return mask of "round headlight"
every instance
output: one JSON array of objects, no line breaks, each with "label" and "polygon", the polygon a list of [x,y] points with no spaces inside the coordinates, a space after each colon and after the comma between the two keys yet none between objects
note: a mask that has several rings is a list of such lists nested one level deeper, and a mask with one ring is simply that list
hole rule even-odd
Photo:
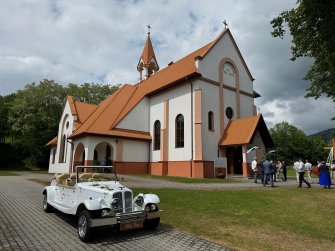
[{"label": "round headlight", "polygon": [[144,198],[142,196],[138,196],[135,201],[135,202],[138,206],[142,206],[144,202]]},{"label": "round headlight", "polygon": [[112,208],[114,209],[118,209],[120,206],[120,200],[118,198],[114,198],[112,202],[111,203]]},{"label": "round headlight", "polygon": [[157,208],[155,204],[151,204],[150,206],[150,210],[153,211],[157,210],[155,209]]},{"label": "round headlight", "polygon": [[108,210],[104,209],[101,211],[101,217],[103,218],[107,217],[109,213]]}]

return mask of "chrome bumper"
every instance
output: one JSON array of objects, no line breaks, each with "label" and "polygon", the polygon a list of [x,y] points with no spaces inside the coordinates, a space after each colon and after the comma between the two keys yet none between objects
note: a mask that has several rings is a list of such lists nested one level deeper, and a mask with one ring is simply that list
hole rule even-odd
[{"label": "chrome bumper", "polygon": [[120,223],[127,223],[137,221],[143,221],[147,219],[151,219],[160,217],[161,212],[163,212],[163,210],[161,210],[153,212],[147,212],[143,210],[144,211],[139,211],[123,213],[118,213],[113,217],[101,218],[95,219],[91,219],[90,223],[91,227],[96,227],[100,226],[113,225]]}]

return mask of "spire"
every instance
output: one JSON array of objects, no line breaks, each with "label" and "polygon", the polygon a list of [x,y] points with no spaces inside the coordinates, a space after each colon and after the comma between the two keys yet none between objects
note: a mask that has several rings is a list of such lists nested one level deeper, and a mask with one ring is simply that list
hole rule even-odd
[{"label": "spire", "polygon": [[151,28],[149,24],[148,27],[148,34],[146,42],[141,56],[138,63],[137,68],[137,69],[140,73],[140,81],[142,81],[142,71],[145,70],[145,79],[146,79],[152,74],[158,71],[159,69],[158,63],[157,61],[151,41],[150,36],[150,30]]}]

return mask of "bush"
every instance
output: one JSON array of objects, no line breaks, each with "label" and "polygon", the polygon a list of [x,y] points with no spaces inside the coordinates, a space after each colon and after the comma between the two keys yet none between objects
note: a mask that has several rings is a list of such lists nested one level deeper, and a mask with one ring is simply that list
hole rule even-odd
[{"label": "bush", "polygon": [[6,143],[0,143],[0,168],[8,168],[19,167],[23,167],[24,165],[23,161],[27,156],[23,154],[23,149],[18,148]]}]

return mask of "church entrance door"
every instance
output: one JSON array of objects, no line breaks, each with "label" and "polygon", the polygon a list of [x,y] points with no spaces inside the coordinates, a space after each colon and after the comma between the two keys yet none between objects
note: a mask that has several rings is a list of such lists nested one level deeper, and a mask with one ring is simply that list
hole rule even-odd
[{"label": "church entrance door", "polygon": [[231,174],[243,174],[242,163],[242,147],[240,146],[236,146],[238,147],[228,147],[226,150],[227,161],[228,169],[228,173]]}]

